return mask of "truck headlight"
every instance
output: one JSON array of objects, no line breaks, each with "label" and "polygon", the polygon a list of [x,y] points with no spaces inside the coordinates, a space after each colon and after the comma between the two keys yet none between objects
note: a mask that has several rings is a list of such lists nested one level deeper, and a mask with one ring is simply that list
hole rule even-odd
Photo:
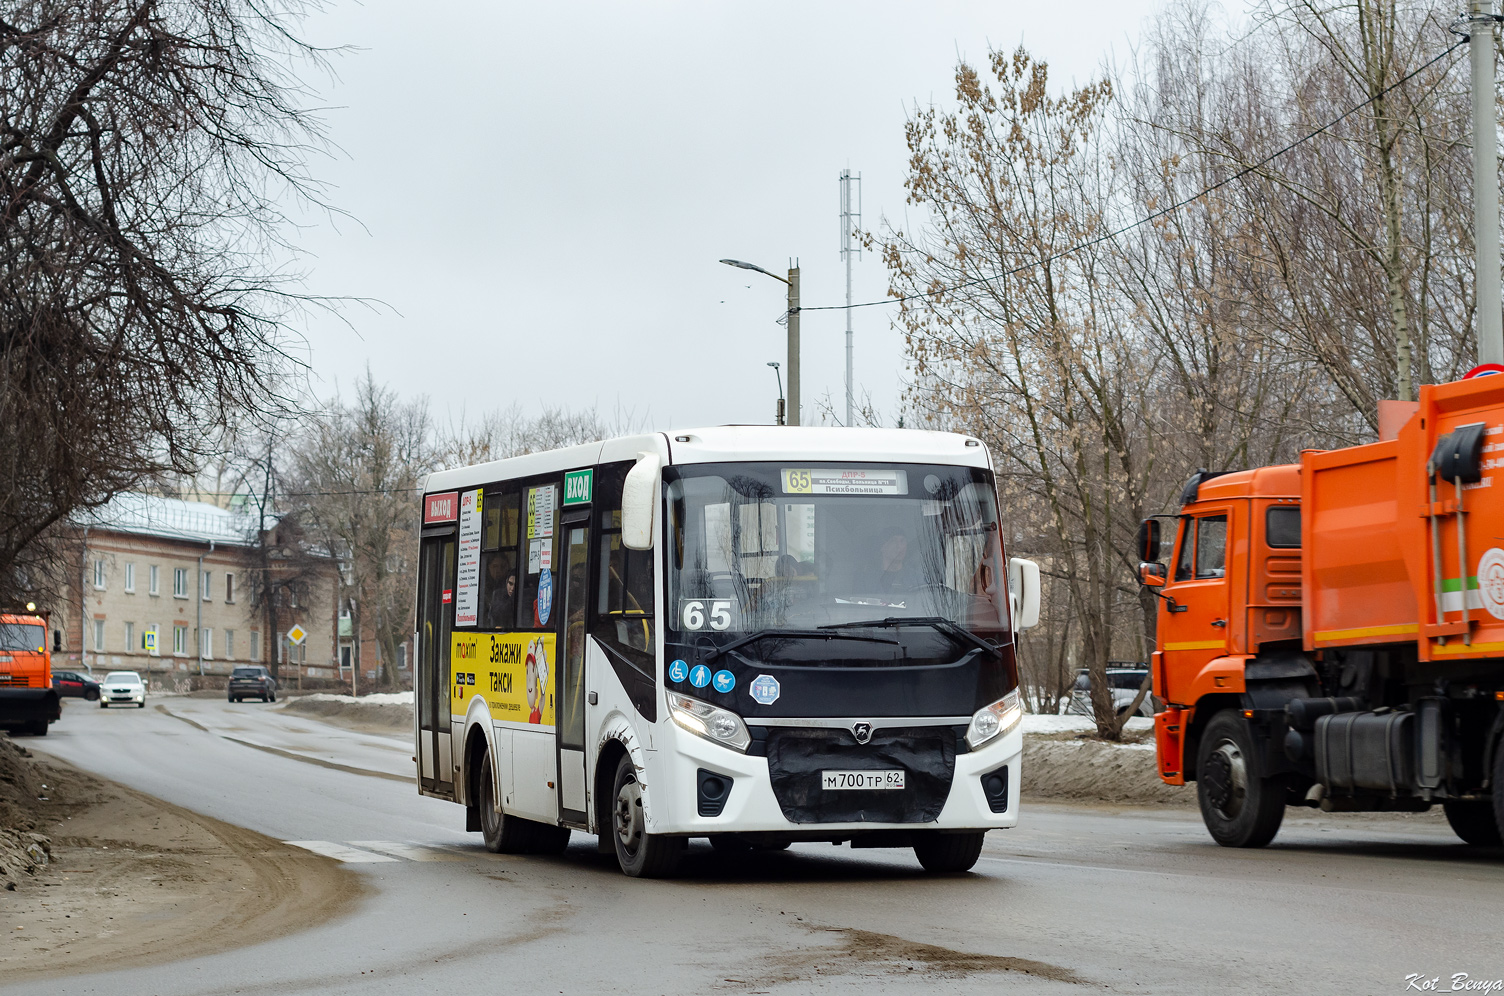
[{"label": "truck headlight", "polygon": [[699,699],[671,692],[668,696],[670,714],[677,725],[695,735],[744,753],[751,742],[750,734],[740,716]]},{"label": "truck headlight", "polygon": [[968,744],[973,750],[1013,729],[1021,721],[1022,713],[1017,688],[999,700],[985,707],[974,714],[968,727],[966,738]]}]

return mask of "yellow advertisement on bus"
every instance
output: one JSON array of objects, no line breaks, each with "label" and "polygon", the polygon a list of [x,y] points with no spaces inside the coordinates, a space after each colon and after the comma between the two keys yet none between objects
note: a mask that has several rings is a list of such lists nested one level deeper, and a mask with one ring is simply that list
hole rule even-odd
[{"label": "yellow advertisement on bus", "polygon": [[487,701],[493,719],[552,728],[555,724],[555,707],[552,680],[555,657],[555,633],[503,633],[453,633],[451,656],[451,713],[457,716],[463,715],[471,698],[478,693]]}]

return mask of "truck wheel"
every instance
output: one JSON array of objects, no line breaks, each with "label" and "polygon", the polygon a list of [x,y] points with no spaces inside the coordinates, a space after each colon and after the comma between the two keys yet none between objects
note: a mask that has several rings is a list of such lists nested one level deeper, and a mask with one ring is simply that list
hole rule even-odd
[{"label": "truck wheel", "polygon": [[1255,770],[1254,747],[1248,727],[1234,711],[1224,710],[1213,717],[1203,732],[1198,753],[1197,796],[1204,822],[1214,840],[1224,847],[1263,847],[1273,839],[1282,823],[1286,800],[1286,789],[1282,779],[1257,776]]},{"label": "truck wheel", "polygon": [[613,836],[619,864],[624,873],[632,877],[666,877],[674,872],[683,853],[685,841],[646,832],[641,789],[630,755],[620,759],[614,782],[612,817]]},{"label": "truck wheel", "polygon": [[483,756],[479,773],[478,807],[485,848],[492,853],[522,853],[531,841],[526,822],[498,811],[495,802],[495,791],[492,765],[489,749]]},{"label": "truck wheel", "polygon": [[1495,745],[1495,752],[1494,765],[1491,783],[1492,787],[1492,802],[1496,828],[1504,837],[1504,741]]},{"label": "truck wheel", "polygon": [[917,834],[913,848],[917,858],[926,871],[933,873],[958,873],[970,870],[978,860],[984,843],[985,831],[955,834],[946,834],[935,832],[924,832]]},{"label": "truck wheel", "polygon": [[1443,800],[1443,809],[1448,822],[1461,840],[1474,846],[1497,847],[1501,845],[1500,827],[1496,821],[1493,803],[1486,801]]}]

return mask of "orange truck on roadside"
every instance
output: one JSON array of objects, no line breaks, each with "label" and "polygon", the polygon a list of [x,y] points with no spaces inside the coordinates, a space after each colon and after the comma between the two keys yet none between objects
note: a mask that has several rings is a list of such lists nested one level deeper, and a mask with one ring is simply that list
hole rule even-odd
[{"label": "orange truck on roadside", "polygon": [[1456,834],[1471,844],[1498,846],[1504,824],[1504,446],[1504,375],[1423,387],[1417,406],[1391,439],[1337,450],[1304,452],[1299,463],[1192,477],[1184,489],[1165,563],[1161,561],[1160,518],[1146,519],[1139,529],[1140,580],[1161,597],[1151,675],[1155,694],[1166,704],[1154,717],[1158,773],[1169,784],[1194,782],[1204,822],[1218,844],[1262,847],[1276,835],[1287,806],[1310,806],[1326,811],[1422,811],[1439,802]]},{"label": "orange truck on roadside", "polygon": [[46,736],[50,724],[60,718],[60,697],[52,686],[51,662],[47,642],[47,618],[28,607],[27,611],[0,613],[0,729]]}]

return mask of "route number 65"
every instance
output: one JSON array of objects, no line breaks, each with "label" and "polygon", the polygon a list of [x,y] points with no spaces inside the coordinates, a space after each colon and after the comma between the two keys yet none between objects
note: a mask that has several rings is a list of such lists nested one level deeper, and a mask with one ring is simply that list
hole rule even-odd
[{"label": "route number 65", "polygon": [[708,628],[713,631],[726,631],[732,626],[731,601],[723,599],[705,600],[689,599],[681,601],[680,622],[683,630],[693,632]]}]

